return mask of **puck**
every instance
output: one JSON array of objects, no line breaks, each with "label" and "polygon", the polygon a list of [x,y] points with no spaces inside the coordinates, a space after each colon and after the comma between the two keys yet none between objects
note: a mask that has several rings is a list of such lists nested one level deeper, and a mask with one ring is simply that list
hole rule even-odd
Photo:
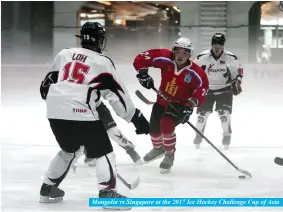
[{"label": "puck", "polygon": [[274,159],[274,162],[278,165],[279,165],[283,166],[283,158],[277,157]]},{"label": "puck", "polygon": [[245,179],[247,177],[245,175],[241,175],[237,178],[241,179]]}]

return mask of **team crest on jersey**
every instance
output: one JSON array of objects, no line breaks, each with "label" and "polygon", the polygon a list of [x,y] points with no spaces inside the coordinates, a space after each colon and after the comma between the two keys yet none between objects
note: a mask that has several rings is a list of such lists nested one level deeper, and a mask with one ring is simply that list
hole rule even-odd
[{"label": "team crest on jersey", "polygon": [[184,79],[184,82],[189,83],[190,83],[191,79],[191,75],[189,74],[187,74]]}]

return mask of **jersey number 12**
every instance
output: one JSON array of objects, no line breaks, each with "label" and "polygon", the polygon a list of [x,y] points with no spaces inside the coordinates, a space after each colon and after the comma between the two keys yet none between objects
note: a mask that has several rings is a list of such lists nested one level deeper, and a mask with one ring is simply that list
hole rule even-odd
[{"label": "jersey number 12", "polygon": [[81,84],[84,82],[86,74],[88,73],[90,67],[82,63],[78,62],[68,62],[64,67],[64,73],[63,80],[66,80],[70,82],[74,82],[80,84]]}]

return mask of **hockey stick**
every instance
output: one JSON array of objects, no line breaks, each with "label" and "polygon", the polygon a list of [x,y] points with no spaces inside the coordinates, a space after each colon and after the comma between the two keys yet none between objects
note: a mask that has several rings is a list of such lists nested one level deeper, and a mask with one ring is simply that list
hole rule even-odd
[{"label": "hockey stick", "polygon": [[125,186],[131,190],[132,190],[138,187],[140,181],[140,177],[138,176],[135,181],[131,184],[130,184],[122,177],[117,173],[118,180],[119,178],[120,180]]},{"label": "hockey stick", "polygon": [[[238,171],[245,175],[249,176],[251,179],[252,177],[251,173],[245,170],[241,169],[237,166],[226,156],[207,138],[205,137],[203,133],[198,130],[195,126],[188,121],[187,122],[188,124],[209,144],[215,149],[218,153]],[[154,87],[152,89],[164,100],[166,101],[171,108],[177,112],[176,108],[171,104],[170,105],[170,100],[166,97],[159,91]]]},{"label": "hockey stick", "polygon": [[274,162],[278,165],[283,166],[283,158],[277,157],[274,159]]},{"label": "hockey stick", "polygon": [[[131,183],[129,183],[122,177],[121,176],[121,175],[117,173],[117,176],[120,181],[127,187],[131,190],[132,190],[138,187],[140,181],[140,177],[138,175],[136,178],[134,182],[130,184]],[[77,164],[73,164],[75,165],[72,165],[73,173],[75,174],[76,172]],[[96,165],[96,164],[87,164],[91,167],[97,166]]]},{"label": "hockey stick", "polygon": [[135,93],[139,99],[145,103],[146,104],[150,105],[156,103],[149,100],[138,90],[136,90]]}]

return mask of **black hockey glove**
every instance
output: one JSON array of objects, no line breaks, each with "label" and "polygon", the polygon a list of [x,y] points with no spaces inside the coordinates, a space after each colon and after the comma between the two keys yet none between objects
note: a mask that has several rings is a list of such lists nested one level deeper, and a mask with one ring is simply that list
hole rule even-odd
[{"label": "black hockey glove", "polygon": [[190,120],[189,119],[193,112],[193,109],[190,107],[184,106],[181,114],[180,121],[182,124],[186,123]]},{"label": "black hockey glove", "polygon": [[242,91],[241,84],[241,80],[236,79],[236,80],[233,81],[231,85],[232,89],[233,95],[235,95],[235,96],[241,93]]},{"label": "black hockey glove", "polygon": [[136,109],[135,113],[131,121],[134,125],[136,129],[136,134],[148,134],[149,132],[149,123],[145,117],[143,115],[139,109]]},{"label": "black hockey glove", "polygon": [[166,116],[171,117],[178,123],[182,123],[182,124],[186,123],[189,119],[193,112],[193,108],[190,107],[190,106],[178,103],[173,103],[171,104],[174,108],[174,109],[170,106],[168,106],[166,111],[165,114]]},{"label": "black hockey glove", "polygon": [[152,77],[148,74],[148,69],[140,69],[138,74],[135,76],[137,77],[139,81],[142,86],[148,89],[150,89],[154,87],[154,81]]},{"label": "black hockey glove", "polygon": [[50,85],[56,83],[57,83],[58,79],[58,76],[59,72],[57,71],[52,71],[54,72],[50,72],[46,75],[45,79],[41,82],[40,88],[40,92],[42,99],[46,100],[47,95],[49,90]]}]

